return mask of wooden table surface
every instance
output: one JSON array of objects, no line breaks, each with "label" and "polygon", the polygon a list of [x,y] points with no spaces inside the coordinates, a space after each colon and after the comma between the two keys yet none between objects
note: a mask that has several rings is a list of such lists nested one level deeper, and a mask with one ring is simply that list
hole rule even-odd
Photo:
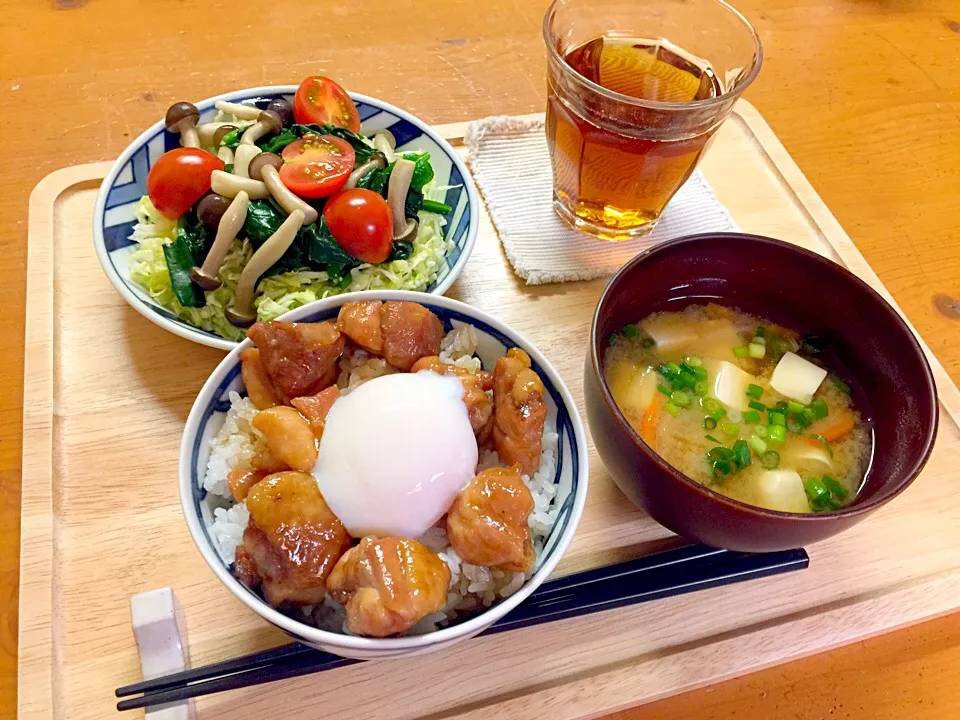
[{"label": "wooden table surface", "polygon": [[[540,27],[545,0],[449,0],[432,4],[414,0],[223,2],[181,2],[177,0],[0,0],[0,106],[6,114],[0,133],[0,282],[6,307],[0,367],[0,718],[15,717],[19,506],[27,198],[32,188],[44,175],[67,165],[114,158],[140,131],[161,117],[169,103],[255,85],[293,83],[310,74],[328,74],[353,90],[385,99],[435,124],[544,108],[544,61]],[[960,2],[953,0],[741,0],[737,5],[755,24],[765,44],[765,66],[748,94],[953,378],[960,383],[960,224],[956,223],[960,188]],[[921,720],[960,717],[960,613],[851,646],[621,713],[617,720],[716,718],[910,718]]]}]

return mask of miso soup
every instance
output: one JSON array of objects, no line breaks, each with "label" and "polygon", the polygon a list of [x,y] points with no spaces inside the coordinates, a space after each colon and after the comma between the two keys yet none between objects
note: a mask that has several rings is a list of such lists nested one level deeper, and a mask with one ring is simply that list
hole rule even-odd
[{"label": "miso soup", "polygon": [[852,402],[849,385],[827,368],[817,349],[795,331],[716,304],[692,305],[679,312],[657,312],[626,326],[611,337],[604,361],[605,379],[617,405],[639,435],[662,458],[686,476],[738,501],[779,511],[803,513],[832,511],[851,503],[862,483],[871,455],[870,426]]}]

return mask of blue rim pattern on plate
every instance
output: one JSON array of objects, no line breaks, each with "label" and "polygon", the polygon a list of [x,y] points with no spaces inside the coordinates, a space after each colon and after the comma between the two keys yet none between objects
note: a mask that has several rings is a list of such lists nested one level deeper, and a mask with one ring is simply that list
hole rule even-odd
[{"label": "blue rim pattern on plate", "polygon": [[[108,276],[134,308],[148,317],[152,315],[178,326],[180,335],[211,346],[229,349],[238,344],[213,333],[190,325],[156,302],[129,277],[129,258],[136,246],[130,236],[136,223],[135,212],[141,198],[146,192],[146,180],[150,169],[162,154],[179,146],[179,136],[169,132],[159,123],[135,141],[106,178],[101,186],[94,223],[94,235],[101,264]],[[450,287],[472,248],[478,230],[477,197],[471,178],[465,176],[463,162],[446,142],[411,115],[380,101],[351,92],[361,119],[361,133],[370,134],[379,129],[389,129],[397,140],[397,151],[426,151],[430,153],[437,185],[448,186],[444,202],[453,209],[444,215],[447,237],[455,243],[436,279],[423,292],[441,295]],[[281,97],[291,101],[296,87],[280,86],[234,92],[197,103],[201,123],[211,121],[217,113],[214,104],[218,99],[233,102],[252,102],[262,108],[272,100]]]},{"label": "blue rim pattern on plate", "polygon": [[[557,518],[531,573],[536,572],[555,549],[570,520],[577,488],[580,466],[573,423],[558,389],[536,361],[532,359],[532,367],[542,379],[548,392],[548,423],[554,419],[557,436],[557,463],[554,480],[559,487],[554,502],[561,503]],[[221,426],[223,418],[230,407],[229,392],[236,391],[243,395],[239,360],[226,374],[212,394],[210,403],[204,408],[194,440],[191,458],[191,482],[194,510],[198,518],[205,518],[203,502],[207,493],[201,483],[200,472],[206,469],[207,454],[205,448]],[[517,342],[499,330],[478,319],[454,310],[430,305],[424,302],[442,321],[446,332],[452,329],[454,322],[472,325],[481,338],[485,335],[506,348],[517,347]],[[315,312],[299,318],[296,322],[318,322],[335,319],[339,311],[339,306]],[[204,539],[213,552],[219,557],[205,522],[202,523]],[[248,593],[260,600],[259,595],[244,587]],[[228,572],[233,567],[224,563]]]}]

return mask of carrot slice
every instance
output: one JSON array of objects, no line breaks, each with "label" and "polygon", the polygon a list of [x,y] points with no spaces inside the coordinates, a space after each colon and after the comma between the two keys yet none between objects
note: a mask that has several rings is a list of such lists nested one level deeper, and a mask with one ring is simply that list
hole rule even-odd
[{"label": "carrot slice", "polygon": [[640,433],[641,437],[651,448],[655,449],[657,434],[657,419],[661,409],[664,404],[664,397],[662,393],[657,392],[645,411],[642,422]]},{"label": "carrot slice", "polygon": [[844,412],[833,418],[831,418],[830,422],[817,431],[826,440],[832,443],[842,438],[852,432],[855,426],[855,419],[853,414],[849,412]]}]

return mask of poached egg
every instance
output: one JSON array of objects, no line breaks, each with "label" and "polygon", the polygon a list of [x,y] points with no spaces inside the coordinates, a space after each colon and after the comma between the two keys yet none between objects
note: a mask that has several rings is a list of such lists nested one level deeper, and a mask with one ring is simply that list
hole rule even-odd
[{"label": "poached egg", "polygon": [[369,380],[335,401],[328,415],[319,448],[319,457],[313,471],[323,497],[352,537],[379,536],[420,537],[448,511],[458,493],[474,478],[478,459],[478,448],[463,399],[463,387],[456,377],[421,372],[392,374]]}]

